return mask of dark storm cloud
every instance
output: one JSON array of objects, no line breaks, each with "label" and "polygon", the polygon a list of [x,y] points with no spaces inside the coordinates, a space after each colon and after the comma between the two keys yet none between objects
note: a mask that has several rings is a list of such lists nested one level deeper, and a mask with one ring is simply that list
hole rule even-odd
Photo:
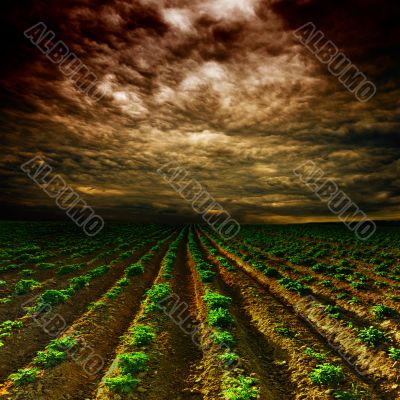
[{"label": "dark storm cloud", "polygon": [[[174,1],[78,0],[64,4],[30,0],[16,4],[8,0],[3,5],[1,30],[3,34],[1,76],[0,116],[2,147],[1,167],[3,213],[15,213],[19,205],[25,214],[56,214],[54,205],[19,169],[19,164],[39,153],[87,202],[107,218],[140,218],[145,220],[194,221],[198,218],[191,209],[156,173],[157,167],[171,160],[179,160],[236,219],[246,222],[308,221],[332,218],[324,205],[297,180],[292,171],[301,162],[311,158],[366,211],[379,218],[399,217],[399,87],[398,82],[399,8],[394,2],[360,1],[282,1],[240,0]],[[311,20],[378,85],[377,95],[368,103],[361,104],[293,37],[293,30]],[[42,20],[98,77],[98,86],[106,93],[99,103],[75,90],[70,81],[22,35],[24,30]]]}]

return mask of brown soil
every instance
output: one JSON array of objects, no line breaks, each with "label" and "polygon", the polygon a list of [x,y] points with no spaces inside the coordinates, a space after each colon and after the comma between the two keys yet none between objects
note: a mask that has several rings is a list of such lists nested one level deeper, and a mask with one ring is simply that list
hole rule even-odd
[{"label": "brown soil", "polygon": [[[109,256],[99,259],[92,258],[97,254],[92,254],[92,256],[76,260],[72,263],[80,263],[87,262],[87,265],[80,269],[65,275],[58,276],[56,270],[57,268],[43,271],[39,270],[36,274],[26,279],[34,279],[40,281],[42,285],[28,294],[15,296],[13,300],[9,303],[4,304],[0,304],[0,323],[6,320],[14,320],[23,316],[25,312],[22,306],[24,304],[36,295],[38,295],[46,290],[55,289],[60,290],[66,288],[69,284],[68,279],[81,275],[98,266],[111,262],[115,256]],[[16,281],[17,281],[21,278],[19,277]]]},{"label": "brown soil", "polygon": [[[278,346],[268,337],[262,334],[253,323],[252,316],[244,306],[242,297],[240,291],[232,287],[232,280],[228,280],[224,270],[218,268],[218,275],[215,283],[211,285],[220,293],[224,295],[232,298],[232,305],[229,310],[235,321],[234,335],[237,340],[237,345],[234,350],[240,357],[241,363],[245,371],[251,371],[257,379],[257,384],[261,398],[267,400],[279,399],[286,400],[294,399],[294,386],[290,380],[291,379],[286,363],[280,362],[286,358],[285,350]],[[197,240],[199,248],[202,249],[203,257],[216,265],[215,261],[205,250],[201,245],[200,241]],[[243,282],[245,288],[249,286],[249,282]]]},{"label": "brown soil", "polygon": [[[55,400],[70,399],[80,400],[88,398],[96,387],[105,367],[114,357],[114,351],[119,342],[119,338],[126,330],[135,314],[139,310],[141,298],[157,276],[162,258],[169,243],[165,243],[154,259],[146,266],[144,274],[138,277],[134,277],[117,299],[108,301],[108,307],[100,310],[93,309],[82,315],[66,333],[73,332],[80,332],[79,338],[84,341],[85,345],[79,352],[78,362],[71,359],[45,372],[42,378],[35,384],[26,386],[22,389],[11,389],[11,400],[15,394],[22,395],[24,399],[46,400],[50,399]],[[94,349],[95,353],[105,361],[103,367],[92,374],[87,373],[85,358],[90,348]],[[147,247],[141,251],[141,256],[147,252]]]},{"label": "brown soil", "polygon": [[[21,318],[24,323],[24,327],[6,340],[4,345],[0,351],[0,381],[4,381],[9,374],[29,363],[39,350],[46,346],[47,343],[54,338],[44,331],[43,327],[29,316]],[[68,327],[82,314],[85,313],[88,305],[99,298],[105,292],[114,285],[117,280],[122,277],[125,268],[128,263],[135,261],[148,251],[151,246],[150,244],[134,254],[132,259],[113,265],[109,272],[100,278],[96,278],[89,287],[78,290],[71,298],[68,302],[53,307],[53,315],[57,314],[62,316]],[[47,316],[47,321],[51,318]]]},{"label": "brown soil", "polygon": [[[352,365],[348,365],[347,361],[342,356],[337,347],[323,335],[321,331],[313,324],[304,323],[291,305],[296,304],[297,300],[295,295],[289,295],[279,287],[275,287],[273,281],[271,281],[258,271],[241,261],[236,262],[236,257],[228,253],[224,250],[214,243],[215,247],[225,256],[232,261],[233,265],[237,267],[238,271],[231,273],[220,267],[220,271],[225,280],[242,293],[245,289],[250,287],[248,305],[243,305],[243,308],[248,310],[254,321],[259,320],[259,330],[266,329],[266,326],[281,324],[295,329],[302,332],[301,337],[308,336],[310,339],[308,347],[312,347],[312,343],[319,342],[319,345],[326,348],[322,352],[330,352],[336,356],[336,361],[342,361],[346,367],[348,375],[351,376],[351,381],[356,382],[361,387],[365,388],[371,399],[396,399],[397,391],[393,391],[394,387],[390,389],[387,386],[379,388],[378,384],[367,378],[357,373]],[[310,386],[309,379],[304,375],[306,367],[293,381],[298,387],[296,391],[296,396],[298,394],[303,382],[304,387]],[[270,322],[266,323],[266,310],[272,305]],[[288,353],[292,357],[296,354],[292,348]],[[273,337],[273,333],[269,329],[269,332],[265,334],[269,337]],[[266,306],[262,307],[264,298],[267,300]],[[310,387],[306,389],[310,392]],[[253,309],[257,309],[256,313]]]},{"label": "brown soil", "polygon": [[[152,361],[149,366],[151,373],[144,378],[140,386],[140,391],[135,392],[135,398],[142,400],[199,400],[203,399],[201,392],[195,387],[201,367],[202,352],[189,336],[170,318],[164,315],[162,324],[160,321],[162,331],[159,335],[157,353],[150,357]],[[179,296],[180,300],[188,305],[188,310],[183,314],[189,318],[184,327],[195,326],[197,322],[196,317],[196,307],[194,299],[193,281],[186,261],[186,240],[183,240],[180,245],[172,273],[173,277],[171,282],[173,291]]]}]

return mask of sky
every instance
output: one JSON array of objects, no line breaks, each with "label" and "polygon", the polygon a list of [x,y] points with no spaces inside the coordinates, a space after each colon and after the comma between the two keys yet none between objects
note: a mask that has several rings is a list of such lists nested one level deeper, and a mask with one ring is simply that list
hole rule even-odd
[{"label": "sky", "polygon": [[[168,162],[177,161],[240,223],[285,223],[338,220],[292,170],[300,164],[312,159],[371,219],[400,219],[400,135],[399,130],[400,68],[400,7],[397,1],[345,0],[175,0],[74,0],[59,2],[6,0],[2,2],[0,83],[1,87],[0,136],[1,218],[57,218],[63,215],[54,202],[19,167],[34,156],[41,156],[102,218],[146,222],[192,222],[200,220],[189,203],[180,197],[157,173],[157,169]],[[376,86],[377,92],[369,102],[359,102],[296,37],[293,31],[310,21],[349,58]],[[54,42],[62,40],[97,78],[95,85],[103,95],[98,101],[78,90],[70,79],[23,34],[25,30],[42,21],[55,35]]]}]

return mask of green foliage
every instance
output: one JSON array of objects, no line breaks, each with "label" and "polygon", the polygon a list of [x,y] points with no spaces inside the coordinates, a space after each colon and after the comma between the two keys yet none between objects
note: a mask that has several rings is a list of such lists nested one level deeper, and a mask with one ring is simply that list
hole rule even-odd
[{"label": "green foliage", "polygon": [[32,279],[27,279],[29,280],[21,280],[16,283],[14,291],[16,295],[22,295],[28,293],[34,289],[35,288],[40,287],[41,283],[37,281]]},{"label": "green foliage", "polygon": [[65,337],[52,340],[46,347],[45,351],[39,351],[33,361],[33,365],[38,365],[45,368],[50,368],[55,366],[59,364],[67,359],[67,351],[68,351],[78,344],[77,340],[70,336],[65,336]]},{"label": "green foliage", "polygon": [[25,368],[23,369],[19,369],[17,372],[10,375],[9,378],[16,386],[21,386],[27,383],[34,383],[39,373],[40,372],[38,368]]},{"label": "green foliage", "polygon": [[58,274],[63,275],[68,274],[72,272],[76,271],[80,269],[86,264],[83,263],[79,263],[81,264],[73,264],[61,266],[58,270]]},{"label": "green foliage", "polygon": [[299,335],[291,331],[288,327],[283,327],[279,326],[274,328],[274,331],[282,336],[290,338],[294,338],[295,337]]},{"label": "green foliage", "polygon": [[130,374],[125,375],[121,375],[109,378],[106,378],[105,383],[109,390],[113,392],[120,393],[129,394],[139,385],[140,381],[139,379],[135,378]]},{"label": "green foliage", "polygon": [[319,282],[319,285],[329,288],[334,288],[334,285],[333,285],[331,280],[323,280]]},{"label": "green foliage", "polygon": [[348,293],[347,293],[343,291],[341,292],[340,292],[336,295],[337,299],[341,300],[346,298],[348,297]]},{"label": "green foliage", "polygon": [[394,309],[381,304],[376,304],[371,310],[375,317],[377,321],[381,321],[385,319],[386,318],[392,318],[397,316],[398,312]]},{"label": "green foliage", "polygon": [[149,344],[155,340],[156,336],[152,327],[144,325],[137,325],[139,326],[135,326],[132,330],[131,340],[132,344],[136,345],[137,346],[144,346]]},{"label": "green foliage", "polygon": [[200,280],[204,283],[209,283],[213,281],[216,275],[217,274],[213,271],[209,270],[200,270],[199,272]]},{"label": "green foliage", "polygon": [[318,365],[309,375],[312,382],[319,385],[335,385],[341,383],[344,379],[344,374],[342,369],[340,366],[336,366],[328,363],[324,363]]},{"label": "green foliage", "polygon": [[223,308],[227,308],[230,304],[232,300],[230,297],[224,296],[216,292],[212,292],[211,290],[207,290],[205,296],[204,294],[203,299],[209,309]]},{"label": "green foliage", "polygon": [[127,259],[131,257],[132,257],[132,251],[127,251],[125,252],[120,254],[119,259],[122,260]]},{"label": "green foliage", "polygon": [[103,265],[95,268],[88,272],[87,274],[91,279],[100,277],[107,273],[110,269],[111,268],[107,265]]},{"label": "green foliage", "polygon": [[47,269],[51,269],[55,267],[57,265],[53,263],[44,262],[40,262],[42,263],[37,263],[36,265],[37,269],[41,269],[43,270]]},{"label": "green foliage", "polygon": [[167,297],[172,293],[172,291],[169,284],[167,283],[159,283],[161,284],[156,284],[151,287],[146,293],[147,297],[146,300],[146,304],[145,313],[147,313],[158,309],[158,303],[165,299]]},{"label": "green foliage", "polygon": [[353,296],[349,301],[348,299],[348,303],[354,305],[352,304],[357,304],[361,303],[360,299],[357,297]]},{"label": "green foliage", "polygon": [[365,290],[369,289],[369,287],[367,283],[360,281],[354,281],[350,283],[350,286],[354,288],[355,289],[361,290]]},{"label": "green foliage", "polygon": [[396,347],[391,347],[388,352],[388,355],[396,361],[400,361],[400,349],[394,348]]},{"label": "green foliage", "polygon": [[70,298],[70,294],[65,290],[57,290],[52,289],[45,291],[38,299],[38,304],[45,304],[54,305],[65,302]]},{"label": "green foliage", "polygon": [[0,324],[0,348],[4,345],[2,340],[7,337],[11,336],[13,331],[19,329],[23,327],[23,323],[22,321],[18,321],[6,320]]},{"label": "green foliage", "polygon": [[67,351],[72,348],[78,344],[78,341],[74,338],[70,336],[65,336],[65,337],[52,340],[48,345],[46,348],[48,349],[52,349],[60,351]]},{"label": "green foliage", "polygon": [[211,338],[215,344],[220,345],[225,345],[229,347],[233,347],[234,346],[236,342],[233,335],[230,332],[226,331],[218,331],[214,333],[213,333],[211,337]]},{"label": "green foliage", "polygon": [[86,308],[89,310],[102,308],[106,308],[108,306],[106,302],[103,300],[99,300],[95,302],[93,302]]},{"label": "green foliage", "polygon": [[219,359],[226,365],[224,366],[229,366],[233,364],[235,362],[239,360],[239,356],[236,354],[232,352],[225,352],[225,353],[219,356]]},{"label": "green foliage", "polygon": [[288,290],[295,292],[302,296],[307,294],[310,293],[310,288],[304,285],[300,282],[287,277],[280,279],[278,281],[279,284]]},{"label": "green foliage", "polygon": [[328,317],[338,319],[340,318],[340,309],[338,306],[332,305],[331,306],[330,304],[325,307],[325,311],[328,313]]},{"label": "green foliage", "polygon": [[369,326],[364,328],[360,330],[358,334],[358,338],[362,341],[367,343],[368,344],[372,347],[374,347],[380,344],[384,343],[388,341],[388,339],[384,333],[384,332],[372,326]]},{"label": "green foliage", "polygon": [[237,378],[232,378],[226,381],[226,388],[223,392],[224,398],[226,400],[249,400],[257,398],[258,392],[257,388],[255,386],[256,380],[255,378],[247,377],[241,375]]},{"label": "green foliage", "polygon": [[30,276],[34,274],[34,271],[31,269],[24,269],[20,271],[20,275],[26,277]]},{"label": "green foliage", "polygon": [[105,295],[105,297],[106,297],[113,300],[116,299],[123,290],[123,287],[117,285],[110,289]]},{"label": "green foliage", "polygon": [[33,360],[33,364],[36,365],[46,368],[51,368],[67,359],[67,355],[64,351],[60,351],[54,348],[50,348],[46,351],[39,351],[36,356]]},{"label": "green foliage", "polygon": [[91,280],[90,276],[84,275],[76,277],[70,279],[69,282],[72,288],[75,290],[88,286],[89,286]]},{"label": "green foliage", "polygon": [[227,309],[223,308],[215,308],[217,309],[212,309],[208,311],[208,321],[210,325],[216,327],[225,328],[231,326],[234,322],[234,320]]},{"label": "green foliage", "polygon": [[321,361],[325,359],[326,358],[326,354],[324,354],[317,352],[313,349],[309,347],[304,350],[304,352],[305,354],[316,359],[316,360]]},{"label": "green foliage", "polygon": [[118,358],[118,364],[121,371],[123,375],[131,374],[135,374],[139,372],[147,371],[147,365],[148,357],[145,353],[141,352],[135,352],[133,353],[129,353],[121,354]]},{"label": "green foliage", "polygon": [[133,264],[126,268],[125,272],[127,276],[135,276],[142,275],[144,272],[144,267],[142,263],[138,262]]}]

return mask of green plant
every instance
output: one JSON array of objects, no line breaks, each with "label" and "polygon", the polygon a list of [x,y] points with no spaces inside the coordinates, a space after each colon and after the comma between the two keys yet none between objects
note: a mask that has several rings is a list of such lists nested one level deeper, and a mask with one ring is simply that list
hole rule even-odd
[{"label": "green plant", "polygon": [[166,299],[172,292],[172,291],[169,284],[167,283],[159,283],[161,284],[156,284],[151,287],[146,293],[147,296],[146,303],[145,313],[147,313],[158,309],[158,303]]},{"label": "green plant", "polygon": [[290,291],[296,292],[300,295],[302,296],[307,294],[310,292],[310,288],[304,285],[300,282],[287,277],[281,279],[280,280],[279,278],[278,283],[285,288]]},{"label": "green plant", "polygon": [[65,337],[52,340],[48,345],[46,348],[48,349],[52,349],[60,351],[66,351],[72,348],[78,344],[78,341],[74,338],[70,336],[65,336]]},{"label": "green plant", "polygon": [[34,274],[34,271],[31,269],[24,269],[20,271],[20,275],[24,276],[25,277],[29,276]]},{"label": "green plant", "polygon": [[234,346],[236,342],[234,337],[230,332],[226,331],[217,331],[211,335],[211,338],[215,344],[220,345],[225,345],[229,347],[233,347]]},{"label": "green plant", "polygon": [[34,383],[39,373],[40,372],[38,368],[23,368],[25,369],[20,369],[15,373],[11,374],[9,377],[12,382],[17,386],[21,386],[27,383]]},{"label": "green plant", "polygon": [[340,292],[336,295],[337,299],[341,300],[346,298],[348,297],[348,293],[341,291],[343,292]]},{"label": "green plant", "polygon": [[108,306],[106,302],[103,300],[98,300],[98,301],[90,303],[87,308],[89,311],[93,309],[102,308],[106,308]]},{"label": "green plant", "polygon": [[140,263],[134,263],[136,264],[131,264],[130,266],[126,268],[126,275],[129,276],[135,276],[140,275],[144,273],[144,266]]},{"label": "green plant", "polygon": [[384,343],[388,341],[388,339],[384,333],[380,330],[372,326],[369,326],[364,328],[360,330],[358,334],[358,338],[362,341],[365,342],[371,346],[374,347],[380,344]]},{"label": "green plant", "polygon": [[341,383],[344,379],[344,374],[342,369],[340,366],[336,366],[328,363],[324,363],[318,365],[309,375],[312,382],[319,385],[333,385]]},{"label": "green plant", "polygon": [[305,354],[316,359],[316,360],[321,361],[325,359],[326,358],[326,354],[319,353],[317,352],[313,349],[309,347],[304,350],[304,352]]},{"label": "green plant", "polygon": [[110,378],[106,378],[105,383],[109,390],[113,391],[113,392],[129,394],[139,385],[140,381],[139,379],[135,378],[130,374],[125,375],[112,377]]},{"label": "green plant", "polygon": [[279,326],[274,328],[274,331],[282,336],[288,337],[289,338],[293,338],[299,335],[293,332],[288,328],[286,327]]},{"label": "green plant", "polygon": [[207,283],[212,282],[216,275],[217,274],[213,271],[207,270],[200,270],[199,273],[201,282]]},{"label": "green plant", "polygon": [[232,352],[225,352],[225,353],[219,356],[219,359],[226,365],[224,366],[229,366],[233,364],[235,362],[239,360],[239,356],[236,354]]},{"label": "green plant", "polygon": [[100,277],[102,276],[110,270],[110,267],[107,265],[103,265],[95,268],[88,272],[87,275],[88,276],[93,279],[94,278]]},{"label": "green plant", "polygon": [[132,344],[139,346],[144,346],[150,344],[155,339],[156,335],[153,330],[152,327],[143,325],[137,325],[139,326],[135,326],[132,330],[132,334],[131,338]]},{"label": "green plant", "polygon": [[232,300],[230,297],[224,296],[216,292],[212,292],[211,290],[207,290],[205,296],[204,294],[203,299],[209,309],[223,308],[227,308],[230,304]]},{"label": "green plant", "polygon": [[119,367],[123,375],[131,374],[135,374],[139,372],[147,371],[147,365],[148,357],[145,353],[141,352],[135,352],[133,353],[129,353],[121,354],[118,358],[118,363]]},{"label": "green plant", "polygon": [[223,328],[231,326],[234,322],[234,320],[227,309],[221,308],[217,308],[208,311],[208,321],[211,326],[213,326]]},{"label": "green plant", "polygon": [[275,268],[271,267],[264,267],[262,270],[263,274],[268,277],[275,278],[281,278],[281,274]]},{"label": "green plant", "polygon": [[50,348],[46,351],[39,351],[33,361],[33,364],[41,366],[45,368],[50,368],[62,362],[67,359],[67,355],[64,351],[60,351],[54,348]]},{"label": "green plant", "polygon": [[50,269],[55,267],[57,265],[53,263],[40,262],[42,263],[37,263],[36,266],[38,269]]},{"label": "green plant", "polygon": [[61,266],[58,270],[58,274],[63,275],[68,274],[77,270],[81,269],[85,264],[81,263],[83,264],[73,264]]},{"label": "green plant", "polygon": [[352,304],[357,304],[361,303],[360,299],[357,297],[353,296],[349,301],[348,299],[348,303],[354,305]]},{"label": "green plant", "polygon": [[387,317],[389,318],[398,316],[398,312],[394,309],[381,304],[378,304],[373,307],[371,311],[374,315],[376,319],[376,320],[381,321]]},{"label": "green plant", "polygon": [[13,331],[19,329],[23,327],[23,323],[22,321],[18,321],[6,320],[0,324],[0,347],[3,345],[2,340],[3,338],[11,336],[12,332]]},{"label": "green plant", "polygon": [[17,295],[20,295],[28,293],[34,289],[40,286],[40,282],[37,281],[32,279],[27,279],[29,280],[21,280],[16,283],[14,291]]},{"label": "green plant", "polygon": [[256,380],[257,379],[245,376],[241,375],[237,378],[232,378],[227,380],[225,384],[226,388],[224,389],[223,393],[225,400],[249,400],[257,398],[258,392],[257,388],[255,386]]},{"label": "green plant", "polygon": [[338,306],[332,305],[331,305],[330,304],[325,307],[325,311],[328,312],[328,317],[338,319],[340,318],[340,309]]},{"label": "green plant", "polygon": [[70,296],[65,290],[57,290],[52,289],[45,291],[38,299],[38,304],[44,304],[55,305],[61,303],[62,303],[68,300]]},{"label": "green plant", "polygon": [[69,282],[72,288],[73,288],[76,290],[82,288],[86,286],[89,286],[91,278],[89,277],[91,276],[83,275],[81,276],[75,277],[70,279]]},{"label": "green plant", "polygon": [[396,361],[400,361],[400,349],[394,348],[396,347],[391,347],[388,352],[388,355]]},{"label": "green plant", "polygon": [[350,286],[354,288],[354,289],[363,290],[367,290],[369,288],[367,283],[360,281],[354,281],[350,283]]},{"label": "green plant", "polygon": [[318,284],[325,287],[329,288],[333,288],[334,286],[332,282],[330,281],[332,280],[323,280],[318,283]]}]

